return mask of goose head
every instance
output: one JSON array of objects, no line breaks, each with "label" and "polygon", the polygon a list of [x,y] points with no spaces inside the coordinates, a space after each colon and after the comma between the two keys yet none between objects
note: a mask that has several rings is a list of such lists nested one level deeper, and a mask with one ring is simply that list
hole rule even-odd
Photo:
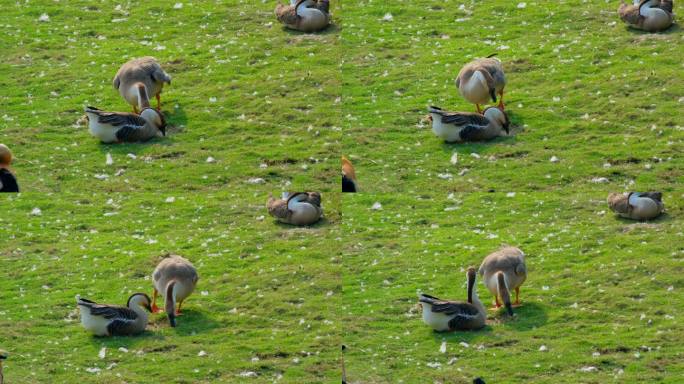
[{"label": "goose head", "polygon": [[484,116],[491,122],[495,122],[505,131],[507,135],[510,133],[510,121],[506,113],[497,107],[488,107],[484,112]]},{"label": "goose head", "polygon": [[12,153],[9,148],[5,145],[4,144],[0,144],[0,167],[3,166],[9,166],[11,163],[13,158]]},{"label": "goose head", "polygon": [[164,117],[161,112],[157,111],[157,110],[150,107],[146,107],[141,111],[140,116],[144,119],[150,124],[157,128],[162,134],[162,135],[166,136],[166,129],[167,125]]},{"label": "goose head", "polygon": [[129,298],[127,303],[127,307],[131,308],[140,307],[145,308],[148,312],[152,312],[151,303],[151,299],[147,294],[143,293],[133,293]]}]

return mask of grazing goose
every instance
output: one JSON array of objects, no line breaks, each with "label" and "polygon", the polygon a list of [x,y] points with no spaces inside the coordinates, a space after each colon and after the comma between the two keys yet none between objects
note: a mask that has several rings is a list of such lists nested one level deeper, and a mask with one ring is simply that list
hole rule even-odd
[{"label": "grazing goose", "polygon": [[127,307],[98,304],[92,301],[80,297],[77,301],[77,305],[80,310],[82,326],[97,336],[133,335],[144,331],[148,322],[148,316],[145,310],[151,312],[150,299],[145,293],[135,293],[129,297]]},{"label": "grazing goose", "polygon": [[161,111],[161,105],[160,96],[164,83],[171,84],[171,78],[161,67],[155,58],[148,56],[131,60],[121,66],[113,80],[113,86],[128,103],[133,106],[134,113],[137,113],[137,107],[144,108],[139,105],[139,88],[141,84],[145,90],[146,95],[154,95],[157,100],[157,110]]},{"label": "grazing goose", "polygon": [[467,282],[468,302],[463,302],[442,300],[426,294],[421,294],[419,299],[423,312],[423,321],[437,331],[472,330],[476,330],[484,327],[486,318],[486,310],[478,298],[476,286],[476,272],[474,268],[470,267],[467,272]]},{"label": "grazing goose", "polygon": [[321,30],[325,28],[329,25],[329,0],[291,0],[291,5],[278,4],[275,11],[278,21],[284,24],[288,28],[304,32],[312,32]]},{"label": "grazing goose", "polygon": [[10,167],[13,159],[12,153],[8,147],[4,144],[0,144],[0,192],[5,192],[9,193],[14,192],[19,192],[19,187],[15,176]]},{"label": "grazing goose", "polygon": [[321,200],[321,195],[317,192],[299,192],[283,196],[283,199],[274,199],[271,193],[268,199],[267,208],[270,215],[274,217],[279,221],[283,223],[300,226],[310,225],[318,221],[322,217]]},{"label": "grazing goose", "polygon": [[652,219],[660,215],[664,209],[664,205],[662,202],[662,193],[658,192],[648,192],[644,193],[633,192],[629,193],[611,193],[608,197],[608,203],[611,210],[617,213],[620,217],[636,220],[647,220]]},{"label": "grazing goose", "polygon": [[164,137],[166,134],[166,122],[162,114],[158,111],[148,107],[142,110],[141,114],[137,115],[132,113],[108,112],[92,107],[86,107],[85,112],[88,118],[90,132],[94,136],[98,138],[104,143],[139,142],[147,141],[158,136],[159,131]]},{"label": "grazing goose", "polygon": [[460,71],[456,79],[456,85],[461,95],[468,101],[476,105],[478,113],[481,113],[480,104],[486,104],[490,97],[493,102],[497,102],[497,93],[499,96],[499,102],[498,107],[502,110],[506,109],[503,102],[504,89],[506,84],[506,80],[502,64],[499,59],[492,57],[496,54],[483,58],[477,59],[465,65]]},{"label": "grazing goose", "polygon": [[519,289],[526,279],[527,273],[524,257],[524,253],[519,249],[515,247],[505,247],[487,256],[483,261],[479,269],[479,273],[483,278],[484,283],[495,298],[495,304],[498,309],[501,305],[500,298],[503,302],[505,307],[509,315],[513,315],[512,306],[510,299],[510,290],[514,289],[516,293],[516,298],[515,305],[519,305]]},{"label": "grazing goose", "polygon": [[662,31],[670,27],[673,21],[673,2],[670,0],[635,0],[631,5],[622,0],[618,10],[619,17],[631,27],[649,32],[655,32]]},{"label": "grazing goose", "polygon": [[[165,310],[172,327],[176,327],[176,316],[181,315],[181,307],[184,300],[194,291],[199,277],[196,269],[188,260],[180,256],[175,255],[171,255],[160,262],[155,269],[152,276],[154,285],[152,308],[153,312],[160,311],[156,305],[156,297],[160,292],[165,298]],[[176,303],[179,304],[176,310]]]},{"label": "grazing goose", "polygon": [[428,110],[430,114],[428,118],[431,121],[433,133],[447,142],[458,142],[488,140],[503,135],[504,131],[507,136],[509,133],[510,122],[506,113],[502,110],[496,107],[490,107],[484,110],[484,115],[475,113],[457,112],[447,112],[438,107],[431,106]]},{"label": "grazing goose", "polygon": [[342,156],[342,192],[357,192],[356,179],[355,170],[352,164],[346,157]]},{"label": "grazing goose", "polygon": [[8,352],[5,351],[0,349],[0,384],[3,384],[4,382],[3,367],[3,361],[7,359],[9,356]]}]

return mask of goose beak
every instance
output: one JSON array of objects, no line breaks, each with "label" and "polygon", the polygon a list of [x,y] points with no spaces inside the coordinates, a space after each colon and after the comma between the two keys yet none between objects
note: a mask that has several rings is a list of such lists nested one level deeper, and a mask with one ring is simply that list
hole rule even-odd
[{"label": "goose beak", "polygon": [[490,91],[490,95],[492,99],[492,100],[495,104],[497,101],[496,92],[495,88],[491,88]]}]

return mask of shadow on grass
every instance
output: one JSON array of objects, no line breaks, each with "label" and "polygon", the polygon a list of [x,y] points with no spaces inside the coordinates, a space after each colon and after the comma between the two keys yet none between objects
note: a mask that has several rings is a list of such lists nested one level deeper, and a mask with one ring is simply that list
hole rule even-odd
[{"label": "shadow on grass", "polygon": [[316,35],[323,35],[338,34],[341,29],[338,24],[334,23],[330,23],[325,29],[319,31],[313,32],[304,32],[288,28],[282,25],[282,30],[287,33],[291,35],[297,36]]},{"label": "shadow on grass", "polygon": [[650,224],[657,224],[671,222],[674,218],[665,211],[655,218],[650,220],[635,220],[622,217],[616,214],[614,216],[616,220],[623,224],[636,226],[640,224],[646,227]]},{"label": "shadow on grass", "polygon": [[501,323],[502,326],[516,330],[529,330],[543,326],[548,321],[548,317],[544,308],[544,307],[537,303],[529,302],[522,302],[521,306],[514,309],[515,316],[511,318],[502,314],[498,314],[497,318]]},{"label": "shadow on grass", "polygon": [[668,29],[658,32],[649,32],[626,25],[626,30],[634,35],[653,36],[672,34],[681,32],[682,28],[678,23],[674,22]]},{"label": "shadow on grass", "polygon": [[304,226],[300,226],[283,223],[274,219],[273,220],[274,224],[279,227],[283,229],[317,229],[328,226],[332,223],[324,215],[320,220],[313,224]]}]

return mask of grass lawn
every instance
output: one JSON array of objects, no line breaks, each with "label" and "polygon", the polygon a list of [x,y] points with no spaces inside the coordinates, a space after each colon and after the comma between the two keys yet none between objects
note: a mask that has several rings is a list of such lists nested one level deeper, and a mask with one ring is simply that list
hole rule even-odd
[{"label": "grass lawn", "polygon": [[[627,383],[644,382],[679,383],[684,375],[684,326],[680,323],[683,313],[684,265],[682,192],[665,196],[667,215],[644,225],[615,217],[607,208],[604,194],[565,195],[538,193],[459,194],[450,196],[370,195],[344,196],[343,232],[347,233],[343,279],[344,342],[349,346],[346,362],[351,383],[469,383],[479,375],[489,383]],[[528,278],[521,289],[521,306],[512,320],[490,309],[486,328],[476,332],[437,333],[423,323],[416,295],[422,291],[442,298],[466,300],[465,269],[470,265],[478,267],[484,257],[504,244],[519,246],[526,254]],[[486,305],[493,299],[480,281],[477,292]],[[371,209],[377,201],[383,207],[379,210]]]},{"label": "grass lawn", "polygon": [[[0,275],[0,344],[12,354],[5,364],[5,383],[213,383],[217,382],[290,383],[327,383],[339,379],[338,363],[341,325],[335,311],[341,301],[340,258],[335,254],[339,208],[334,201],[323,201],[327,220],[310,228],[293,228],[275,223],[268,215],[263,204],[246,202],[241,195],[224,193],[187,195],[86,196],[63,199],[26,195],[2,202],[3,213],[0,217],[0,256],[3,260]],[[184,315],[178,318],[178,328],[170,328],[164,314],[152,315],[147,331],[138,337],[95,338],[81,327],[74,299],[77,294],[99,302],[124,305],[129,295],[140,291],[152,294],[151,274],[161,255],[170,252],[186,256],[197,267],[200,277],[196,292],[184,303]],[[35,207],[41,210],[40,216],[31,214]],[[102,348],[106,348],[104,358],[97,357]]]},{"label": "grass lawn", "polygon": [[[448,191],[570,190],[579,192],[629,188],[644,189],[666,189],[683,179],[684,159],[676,155],[684,151],[684,107],[682,31],[678,25],[661,34],[647,34],[628,29],[617,17],[618,1],[592,2],[573,0],[548,2],[478,1],[443,3],[417,0],[388,2],[352,0],[344,3],[342,43],[345,54],[342,77],[344,127],[343,150],[355,163],[361,189],[369,193],[435,190]],[[502,60],[509,81],[504,98],[516,135],[476,144],[446,144],[435,136],[425,118],[429,104],[457,111],[476,111],[459,95],[454,83],[458,70],[468,61],[494,53]],[[458,153],[458,164],[449,163],[454,153]],[[592,183],[592,179],[607,178],[607,183]],[[560,162],[549,161],[554,155]]]},{"label": "grass lawn", "polygon": [[[177,10],[172,2],[145,2],[138,4],[83,1],[58,2],[41,0],[3,5],[0,20],[0,89],[0,141],[11,147],[16,157],[15,167],[23,191],[117,192],[170,190],[211,191],[222,189],[260,190],[260,185],[249,184],[250,178],[263,178],[267,188],[286,187],[327,191],[338,190],[340,121],[339,33],[335,26],[320,34],[306,35],[283,29],[273,16],[274,2],[225,1],[185,3]],[[130,107],[112,86],[112,79],[120,65],[131,58],[154,55],[173,79],[162,95],[163,109],[171,126],[169,137],[141,144],[103,145],[90,135],[85,125],[76,125],[86,105],[117,111],[130,111]],[[111,153],[115,164],[105,166],[106,153]],[[49,21],[38,21],[42,14],[48,15]]]}]

